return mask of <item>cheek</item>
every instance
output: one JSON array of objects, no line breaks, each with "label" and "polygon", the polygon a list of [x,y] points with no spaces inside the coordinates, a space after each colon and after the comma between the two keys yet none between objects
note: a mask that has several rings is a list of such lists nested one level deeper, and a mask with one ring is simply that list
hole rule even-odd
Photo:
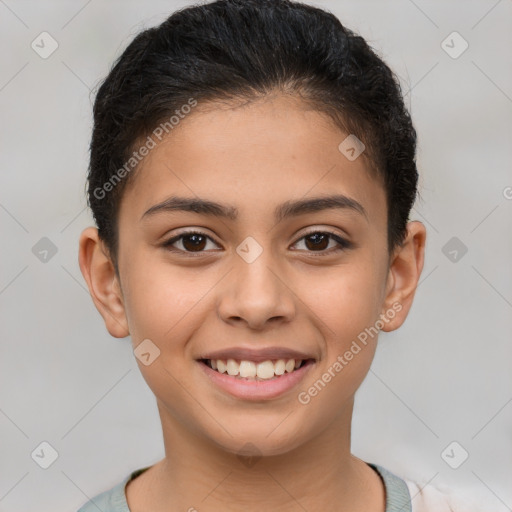
[{"label": "cheek", "polygon": [[346,410],[343,406],[350,401],[368,373],[375,354],[378,332],[374,327],[380,311],[380,299],[376,282],[377,276],[367,272],[356,272],[354,268],[337,278],[325,283],[324,292],[311,297],[315,315],[322,320],[319,325],[325,340],[325,354],[318,373],[303,386],[298,397],[299,402],[305,406],[316,423],[328,422],[332,420],[333,410],[337,411],[336,416]]},{"label": "cheek", "polygon": [[297,287],[299,296],[309,307],[320,320],[325,337],[333,343],[339,343],[344,344],[377,320],[381,308],[380,285],[381,276],[378,270],[374,266],[361,264],[341,266],[333,268],[331,272],[307,275],[303,277]]},{"label": "cheek", "polygon": [[[132,271],[126,281],[125,304],[131,335],[138,340],[146,338],[154,339],[160,342],[176,337],[184,328],[188,321],[188,317],[192,317],[197,314],[197,307],[206,293],[213,283],[209,286],[204,274],[195,276],[189,273],[181,272],[170,265],[166,265],[161,262],[154,262],[153,264],[142,267],[142,271]],[[134,261],[134,268],[137,268]]]}]

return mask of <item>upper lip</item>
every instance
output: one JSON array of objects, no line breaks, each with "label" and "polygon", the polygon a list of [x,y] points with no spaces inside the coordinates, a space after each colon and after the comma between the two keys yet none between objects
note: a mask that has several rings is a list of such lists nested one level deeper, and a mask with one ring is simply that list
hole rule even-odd
[{"label": "upper lip", "polygon": [[199,359],[228,360],[226,359],[243,360],[257,362],[261,362],[269,360],[288,359],[303,360],[316,359],[310,354],[287,348],[276,346],[259,349],[255,349],[235,347],[209,352],[198,358]]}]

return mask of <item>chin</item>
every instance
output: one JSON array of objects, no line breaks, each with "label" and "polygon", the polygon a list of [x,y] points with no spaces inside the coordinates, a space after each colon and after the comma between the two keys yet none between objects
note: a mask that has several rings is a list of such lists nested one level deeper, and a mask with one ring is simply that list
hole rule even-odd
[{"label": "chin", "polygon": [[259,457],[267,457],[284,455],[297,449],[307,441],[303,436],[289,430],[283,429],[279,432],[270,430],[243,429],[235,432],[230,430],[232,437],[226,434],[222,439],[211,439],[215,444],[223,450],[227,452],[238,456]]}]

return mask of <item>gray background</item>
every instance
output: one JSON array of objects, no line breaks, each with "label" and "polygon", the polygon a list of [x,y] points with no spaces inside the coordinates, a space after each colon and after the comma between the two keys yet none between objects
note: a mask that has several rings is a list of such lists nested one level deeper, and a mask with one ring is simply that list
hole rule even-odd
[{"label": "gray background", "polygon": [[[373,367],[357,395],[353,427],[353,452],[364,460],[381,464],[402,476],[484,500],[488,510],[505,511],[512,508],[512,374],[511,370],[512,292],[512,192],[511,151],[512,105],[512,2],[508,0],[453,1],[397,0],[389,1],[322,1],[313,4],[328,8],[349,27],[361,33],[400,76],[419,136],[420,198],[411,217],[423,221],[428,229],[426,263],[410,316],[400,330],[382,334]],[[78,234],[93,221],[86,207],[84,189],[91,124],[91,90],[138,31],[161,22],[172,11],[191,2],[175,1],[0,1],[1,64],[0,69],[0,173],[1,268],[0,273],[0,511],[74,511],[88,498],[116,484],[134,469],[154,463],[163,456],[162,434],[154,398],[138,371],[128,338],[120,340],[110,337],[88,293],[77,262]],[[44,60],[30,46],[43,30],[49,32],[60,46]],[[42,469],[30,455],[45,440],[59,453],[49,469]],[[457,469],[451,469],[440,454],[453,440],[461,445],[448,452],[455,464],[465,449],[470,457]],[[448,39],[450,57],[441,44],[455,30],[470,44],[467,50],[455,59],[452,54],[462,49],[462,39]],[[41,253],[48,245],[47,237],[57,252]]]}]

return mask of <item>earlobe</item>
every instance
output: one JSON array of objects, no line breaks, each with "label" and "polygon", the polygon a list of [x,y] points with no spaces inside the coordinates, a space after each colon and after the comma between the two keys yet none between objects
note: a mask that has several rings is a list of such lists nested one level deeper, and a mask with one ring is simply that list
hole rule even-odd
[{"label": "earlobe", "polygon": [[87,284],[94,303],[104,320],[107,329],[111,335],[119,339],[128,336],[129,332],[123,298],[113,264],[98,234],[98,230],[93,227],[88,227],[81,234],[79,244],[79,263],[82,274]]},{"label": "earlobe", "polygon": [[412,221],[407,224],[407,235],[403,243],[395,252],[388,272],[385,299],[381,316],[386,317],[382,330],[387,332],[395,330],[403,324],[411,307],[421,273],[423,269],[426,238],[426,228],[420,221]]}]

